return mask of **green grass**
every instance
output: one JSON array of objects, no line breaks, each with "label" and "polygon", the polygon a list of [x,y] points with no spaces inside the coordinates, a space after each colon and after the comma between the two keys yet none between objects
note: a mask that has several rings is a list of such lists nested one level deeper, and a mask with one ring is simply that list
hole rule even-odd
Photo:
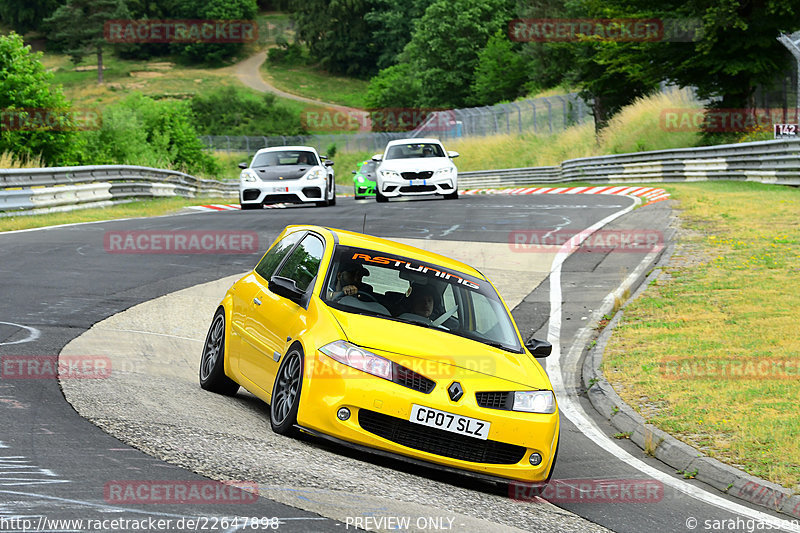
[{"label": "green grass", "polygon": [[675,255],[660,280],[649,287],[646,294],[629,305],[606,350],[603,371],[620,395],[651,423],[724,462],[790,488],[800,485],[800,417],[796,416],[800,394],[800,338],[797,334],[797,311],[800,307],[800,236],[800,189],[740,182],[663,185],[677,202],[685,230]]},{"label": "green grass", "polygon": [[160,198],[136,201],[104,208],[92,208],[60,213],[36,215],[5,216],[0,218],[0,232],[82,222],[110,220],[125,218],[157,216],[176,212],[185,207],[213,203],[235,203],[237,199],[226,199],[209,197],[187,198],[173,197],[175,198]]},{"label": "green grass", "polygon": [[[350,107],[361,108],[365,107],[364,98],[369,81],[328,74],[317,67],[305,65],[292,66],[271,64],[266,61],[262,66],[262,76],[276,87],[286,92],[310,98],[324,102],[338,104]],[[307,107],[311,104],[303,104]]]}]

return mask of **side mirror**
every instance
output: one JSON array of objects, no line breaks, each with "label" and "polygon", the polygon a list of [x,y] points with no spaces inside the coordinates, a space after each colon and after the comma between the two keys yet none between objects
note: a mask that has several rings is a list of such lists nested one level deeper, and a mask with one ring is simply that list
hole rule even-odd
[{"label": "side mirror", "polygon": [[356,173],[357,175],[357,171],[354,170],[350,172],[355,175]]},{"label": "side mirror", "polygon": [[458,152],[452,151],[448,151],[447,153],[449,158],[451,158],[451,159],[459,157],[460,154]]},{"label": "side mirror", "polygon": [[550,355],[552,350],[552,346],[550,342],[534,339],[532,339],[525,343],[525,346],[531,353],[535,358],[545,358]]},{"label": "side mirror", "polygon": [[375,154],[377,155],[373,155],[371,159],[374,161],[375,161],[379,162],[383,160],[383,155],[381,154]]},{"label": "side mirror", "polygon": [[249,165],[247,164],[249,163],[239,163],[238,166],[241,169],[247,169]]},{"label": "side mirror", "polygon": [[268,283],[269,290],[278,295],[291,300],[299,304],[304,294],[296,285],[295,281],[281,276],[273,276]]},{"label": "side mirror", "polygon": [[324,160],[324,165],[328,167],[330,167],[334,166],[334,161],[327,159]]}]

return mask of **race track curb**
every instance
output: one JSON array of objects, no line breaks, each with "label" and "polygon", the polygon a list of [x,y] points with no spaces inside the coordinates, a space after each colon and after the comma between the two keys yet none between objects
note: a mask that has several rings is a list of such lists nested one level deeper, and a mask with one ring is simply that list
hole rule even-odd
[{"label": "race track curb", "polygon": [[673,252],[675,244],[671,242],[649,275],[633,281],[629,287],[620,287],[621,291],[631,290],[632,295],[604,328],[597,341],[585,357],[582,370],[582,382],[587,391],[588,398],[595,409],[622,433],[629,433],[631,441],[645,451],[685,476],[690,476],[734,497],[758,506],[800,519],[800,495],[793,494],[791,490],[777,484],[755,477],[705,454],[650,424],[617,394],[600,369],[605,349],[628,304],[640,296],[653,281],[658,278]]}]

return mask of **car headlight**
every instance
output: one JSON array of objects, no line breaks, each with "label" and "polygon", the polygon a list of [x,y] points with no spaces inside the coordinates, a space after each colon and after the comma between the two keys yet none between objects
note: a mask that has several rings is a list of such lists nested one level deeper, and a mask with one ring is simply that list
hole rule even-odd
[{"label": "car headlight", "polygon": [[241,173],[240,177],[243,182],[255,182],[260,180],[254,171],[250,169],[246,169]]},{"label": "car headlight", "polygon": [[556,408],[555,399],[553,392],[548,390],[542,390],[540,391],[530,391],[514,392],[514,398],[513,411],[520,411],[544,414],[550,414],[554,413]]},{"label": "car headlight", "polygon": [[358,177],[357,175],[357,180],[359,183],[363,183],[365,181],[363,176],[359,175]]},{"label": "car headlight", "polygon": [[447,168],[442,168],[435,171],[435,174],[441,176],[447,175],[451,175],[452,174],[454,169],[451,167],[445,167]]},{"label": "car headlight", "polygon": [[399,179],[400,177],[399,173],[395,171],[389,170],[381,170],[380,173],[384,178],[391,179]]},{"label": "car headlight", "polygon": [[310,180],[321,179],[325,179],[326,175],[325,171],[321,168],[316,168],[311,170],[305,175],[305,179]]},{"label": "car headlight", "polygon": [[370,374],[391,381],[393,378],[392,363],[391,361],[343,340],[338,340],[319,348],[320,352],[343,364]]}]

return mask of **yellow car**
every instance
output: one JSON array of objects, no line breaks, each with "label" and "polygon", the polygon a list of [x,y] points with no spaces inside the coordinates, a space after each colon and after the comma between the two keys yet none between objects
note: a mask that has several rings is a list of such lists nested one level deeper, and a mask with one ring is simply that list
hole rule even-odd
[{"label": "yellow car", "polygon": [[233,396],[241,386],[269,404],[273,431],[287,436],[302,431],[347,445],[447,469],[458,469],[492,481],[547,482],[553,472],[559,441],[559,413],[550,381],[536,358],[550,355],[550,343],[534,340],[524,343],[509,311],[492,284],[477,270],[457,261],[405,245],[357,233],[314,226],[287,226],[254,269],[230,287],[214,316],[203,349],[199,374],[202,389]]}]

